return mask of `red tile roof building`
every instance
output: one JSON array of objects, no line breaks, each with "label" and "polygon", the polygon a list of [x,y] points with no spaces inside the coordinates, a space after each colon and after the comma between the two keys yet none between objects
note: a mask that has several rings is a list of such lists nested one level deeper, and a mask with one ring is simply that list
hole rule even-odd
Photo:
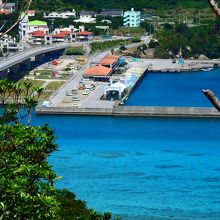
[{"label": "red tile roof building", "polygon": [[116,65],[117,65],[119,58],[118,56],[112,55],[108,55],[102,59],[100,63],[102,65],[109,68],[114,68],[115,66]]},{"label": "red tile roof building", "polygon": [[112,71],[112,69],[99,65],[100,66],[96,66],[88,68],[84,73],[84,76],[108,76]]}]

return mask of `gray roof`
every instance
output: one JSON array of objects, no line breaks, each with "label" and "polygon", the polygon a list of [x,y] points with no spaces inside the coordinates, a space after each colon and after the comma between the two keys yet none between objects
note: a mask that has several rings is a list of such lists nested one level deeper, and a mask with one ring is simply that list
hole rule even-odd
[{"label": "gray roof", "polygon": [[5,10],[10,9],[13,7],[15,8],[16,4],[17,3],[5,3],[7,4],[4,3],[0,5],[0,7],[3,7],[3,9],[7,9]]},{"label": "gray roof", "polygon": [[88,15],[95,16],[96,14],[97,13],[93,11],[89,11],[83,10],[80,12],[80,16]]},{"label": "gray roof", "polygon": [[122,16],[123,14],[123,10],[121,9],[102,9],[102,12],[101,10],[100,15],[105,16]]},{"label": "gray roof", "polygon": [[[8,7],[12,7],[16,5],[16,3],[6,3],[5,6]],[[3,4],[4,6],[4,3]]]}]

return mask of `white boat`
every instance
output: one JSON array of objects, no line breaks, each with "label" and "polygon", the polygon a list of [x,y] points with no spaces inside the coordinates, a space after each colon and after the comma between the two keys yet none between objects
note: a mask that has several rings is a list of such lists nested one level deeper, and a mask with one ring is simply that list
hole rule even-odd
[{"label": "white boat", "polygon": [[210,68],[206,68],[200,69],[203,71],[210,71],[214,69],[211,67]]}]

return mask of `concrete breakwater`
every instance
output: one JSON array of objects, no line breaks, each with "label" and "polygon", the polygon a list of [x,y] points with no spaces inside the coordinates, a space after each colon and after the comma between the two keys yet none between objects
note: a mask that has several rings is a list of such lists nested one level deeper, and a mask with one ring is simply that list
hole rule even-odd
[{"label": "concrete breakwater", "polygon": [[139,106],[135,107],[125,106],[115,106],[113,109],[109,108],[76,108],[68,107],[64,108],[60,107],[37,107],[36,109],[36,113],[39,114],[52,115],[50,114],[59,115],[83,115],[106,116],[129,116],[150,117],[155,117],[153,116],[160,117],[205,117],[220,118],[220,112],[219,112],[214,108],[210,108],[188,107],[145,107]]},{"label": "concrete breakwater", "polygon": [[184,60],[183,64],[173,63],[171,59],[147,59],[143,61],[146,63],[151,64],[149,70],[151,72],[162,72],[160,73],[167,72],[189,72],[200,71],[200,70],[209,68],[218,67],[220,66],[220,60]]}]

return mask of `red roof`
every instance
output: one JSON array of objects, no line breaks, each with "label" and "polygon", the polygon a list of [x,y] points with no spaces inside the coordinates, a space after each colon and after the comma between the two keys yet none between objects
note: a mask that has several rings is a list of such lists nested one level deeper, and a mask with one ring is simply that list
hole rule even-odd
[{"label": "red roof", "polygon": [[78,32],[75,34],[85,36],[92,35],[94,33],[86,31],[81,31],[83,32]]},{"label": "red roof", "polygon": [[102,59],[100,63],[102,64],[100,65],[111,65],[115,63],[118,59],[118,56],[112,55],[108,55]]},{"label": "red roof", "polygon": [[12,14],[12,12],[7,10],[0,10],[0,14],[6,14],[4,15]]},{"label": "red roof", "polygon": [[47,35],[42,31],[34,31],[30,33],[32,36],[37,37],[43,37]]},{"label": "red roof", "polygon": [[35,13],[37,11],[33,10],[28,10],[27,14],[28,13]]},{"label": "red roof", "polygon": [[85,75],[100,76],[106,76],[110,74],[112,70],[113,69],[109,68],[99,65],[101,66],[96,66],[88,68],[84,73]]},{"label": "red roof", "polygon": [[64,38],[69,35],[70,35],[71,32],[69,31],[65,31],[61,32],[58,34],[53,35],[54,38]]}]

